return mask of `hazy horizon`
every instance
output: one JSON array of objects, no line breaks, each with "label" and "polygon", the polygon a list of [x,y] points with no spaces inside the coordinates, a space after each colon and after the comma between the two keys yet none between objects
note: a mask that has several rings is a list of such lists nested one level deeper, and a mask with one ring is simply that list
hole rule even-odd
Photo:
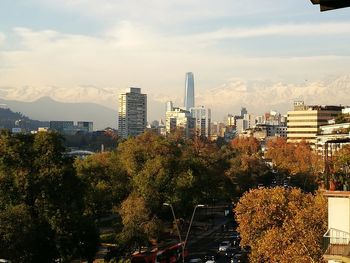
[{"label": "hazy horizon", "polygon": [[151,1],[67,0],[3,0],[0,9],[0,98],[24,101],[35,100],[45,95],[62,102],[93,102],[117,110],[117,95],[129,86],[139,86],[154,104],[149,104],[149,120],[163,118],[166,100],[173,100],[177,106],[182,106],[186,72],[194,72],[196,104],[212,108],[214,119],[221,120],[226,113],[237,113],[242,105],[255,114],[271,109],[282,111],[296,99],[304,99],[307,104],[347,104],[349,96],[350,40],[350,8],[322,13],[308,0],[269,1],[262,5],[259,0],[243,1],[165,1],[155,0]]}]

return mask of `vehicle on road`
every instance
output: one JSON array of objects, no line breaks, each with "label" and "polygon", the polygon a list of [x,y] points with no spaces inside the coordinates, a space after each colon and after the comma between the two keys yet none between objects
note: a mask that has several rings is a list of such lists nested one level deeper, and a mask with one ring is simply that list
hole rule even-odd
[{"label": "vehicle on road", "polygon": [[215,254],[208,254],[203,257],[203,262],[206,263],[214,263],[216,262],[216,258],[217,258]]},{"label": "vehicle on road", "polygon": [[202,263],[202,259],[198,258],[193,258],[189,260],[189,263]]},{"label": "vehicle on road", "polygon": [[229,241],[224,241],[220,243],[219,247],[218,251],[219,249],[219,252],[223,252],[226,251],[230,246],[231,248],[231,242]]},{"label": "vehicle on road", "polygon": [[[162,248],[158,250],[149,251],[141,253],[137,253],[132,255],[131,263],[171,263],[180,262],[182,259],[182,244],[184,243],[178,243],[178,244],[168,247]],[[188,251],[186,248],[184,252],[185,259],[188,255]],[[195,263],[200,263],[198,262],[192,262]]]},{"label": "vehicle on road", "polygon": [[238,231],[233,231],[231,235],[232,239],[239,239],[240,237],[240,235]]},{"label": "vehicle on road", "polygon": [[227,250],[223,252],[223,255],[228,258],[231,258],[240,251],[240,247],[230,247],[226,249]]}]

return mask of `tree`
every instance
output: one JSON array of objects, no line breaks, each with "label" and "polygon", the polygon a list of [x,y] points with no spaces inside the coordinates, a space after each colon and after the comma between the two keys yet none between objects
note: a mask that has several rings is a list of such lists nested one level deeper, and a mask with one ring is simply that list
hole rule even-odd
[{"label": "tree", "polygon": [[236,138],[232,140],[231,144],[232,148],[236,150],[241,153],[249,154],[255,154],[259,152],[260,150],[260,145],[258,140],[252,136],[248,137],[236,137]]},{"label": "tree", "polygon": [[54,237],[53,232],[47,224],[33,219],[27,206],[23,204],[19,204],[21,205],[9,206],[4,210],[0,210],[0,255],[4,258],[10,259],[14,262],[53,262],[53,259],[57,256],[53,241]]},{"label": "tree", "polygon": [[122,218],[123,229],[120,236],[124,244],[127,244],[131,251],[136,248],[140,250],[142,246],[147,245],[153,240],[157,240],[162,231],[162,226],[160,222],[155,215],[152,215],[151,211],[146,207],[146,203],[142,197],[135,193],[131,193],[128,198],[124,200],[119,211]]},{"label": "tree", "polygon": [[276,138],[267,142],[267,151],[264,157],[271,159],[275,169],[281,174],[285,176],[291,176],[291,180],[294,185],[302,188],[307,191],[314,191],[317,187],[317,183],[319,175],[322,172],[323,166],[322,158],[315,153],[311,148],[309,144],[304,141],[297,143],[287,143],[286,139],[282,138]]},{"label": "tree", "polygon": [[333,161],[334,169],[336,171],[342,171],[349,168],[350,164],[350,145],[344,145],[340,150],[335,153]]},{"label": "tree", "polygon": [[325,198],[320,194],[315,195],[302,193],[300,189],[288,189],[278,187],[274,188],[262,188],[251,190],[243,195],[235,209],[236,215],[236,219],[239,225],[238,229],[242,238],[241,245],[251,245],[252,251],[250,258],[251,262],[322,262],[322,252],[321,247],[322,237],[327,229],[327,206]]},{"label": "tree", "polygon": [[[76,175],[71,160],[63,155],[62,137],[55,133],[40,133],[33,135],[13,135],[7,132],[0,132],[0,213],[5,219],[8,215],[9,219],[15,215],[22,216],[21,220],[14,220],[8,225],[12,226],[4,230],[6,241],[14,245],[13,249],[4,245],[2,253],[8,255],[9,259],[17,258],[16,250],[20,251],[24,243],[31,253],[24,253],[18,262],[51,262],[58,258],[68,261],[76,257],[85,257],[91,261],[91,254],[97,249],[97,237],[95,225],[83,214],[84,208],[84,201],[83,196],[84,192],[83,185]],[[16,229],[23,229],[23,238],[17,241]],[[89,252],[82,247],[89,246]]]},{"label": "tree", "polygon": [[116,153],[112,152],[106,152],[102,153],[98,153],[90,156],[83,160],[76,160],[75,165],[78,177],[82,180],[85,186],[85,195],[84,195],[86,207],[85,212],[95,218],[98,218],[104,215],[111,213],[114,206],[119,206],[123,200],[127,197],[130,191],[130,178],[126,173],[120,163],[120,161]]},{"label": "tree", "polygon": [[229,161],[230,165],[228,169],[225,172],[226,177],[229,179],[234,186],[236,196],[240,196],[246,191],[253,187],[257,186],[259,184],[269,184],[272,180],[272,175],[268,167],[265,162],[262,158],[260,151],[260,146],[259,142],[256,138],[252,137],[238,137],[234,139],[231,143],[231,147],[235,154],[231,156]]},{"label": "tree", "polygon": [[235,187],[236,195],[240,196],[246,191],[253,187],[255,187],[259,184],[263,184],[265,185],[271,182],[273,177],[272,173],[270,172],[269,168],[261,157],[257,155],[250,155],[243,153],[244,154],[239,154],[230,160],[230,167],[226,170],[225,174],[227,177]]}]

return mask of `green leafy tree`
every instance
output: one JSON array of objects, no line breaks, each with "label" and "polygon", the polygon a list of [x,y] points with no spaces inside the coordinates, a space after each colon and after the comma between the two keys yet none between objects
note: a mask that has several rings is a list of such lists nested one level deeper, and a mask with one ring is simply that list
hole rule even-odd
[{"label": "green leafy tree", "polygon": [[113,152],[96,153],[83,160],[78,160],[74,163],[79,177],[83,182],[86,188],[84,197],[85,195],[86,212],[96,218],[98,218],[111,213],[114,206],[119,206],[123,200],[127,197],[130,191],[130,178],[123,169],[120,163],[118,156]]},{"label": "green leafy tree", "polygon": [[[56,258],[61,258],[64,262],[76,257],[84,257],[91,261],[91,252],[96,251],[97,241],[96,229],[93,222],[88,223],[87,218],[83,215],[84,207],[83,196],[84,192],[83,185],[76,175],[71,160],[63,156],[62,138],[54,133],[39,133],[35,135],[13,135],[7,132],[0,132],[0,212],[4,217],[18,213],[22,213],[24,222],[22,226],[20,221],[12,221],[20,230],[26,226],[22,240],[32,252],[22,255],[18,262],[51,262]],[[15,226],[7,229],[7,242],[17,245],[20,252],[22,244],[15,239]],[[11,254],[17,249],[11,249],[5,246],[0,247],[5,249],[2,254],[8,255],[9,259],[17,258],[16,254]],[[84,254],[86,250],[82,249],[85,245],[90,247],[90,253]],[[27,240],[27,235],[32,237]],[[38,256],[42,260],[37,260]]]}]

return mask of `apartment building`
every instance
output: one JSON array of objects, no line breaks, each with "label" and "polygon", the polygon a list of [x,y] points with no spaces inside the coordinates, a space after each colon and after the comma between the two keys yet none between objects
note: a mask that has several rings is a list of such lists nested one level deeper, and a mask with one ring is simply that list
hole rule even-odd
[{"label": "apartment building", "polygon": [[344,107],[340,106],[309,106],[305,105],[303,101],[295,101],[294,104],[294,110],[287,113],[287,138],[288,142],[298,142],[304,140],[314,145],[315,145],[317,141],[317,137],[319,130],[320,126],[328,124],[329,120],[333,119],[340,114],[341,114]]}]

